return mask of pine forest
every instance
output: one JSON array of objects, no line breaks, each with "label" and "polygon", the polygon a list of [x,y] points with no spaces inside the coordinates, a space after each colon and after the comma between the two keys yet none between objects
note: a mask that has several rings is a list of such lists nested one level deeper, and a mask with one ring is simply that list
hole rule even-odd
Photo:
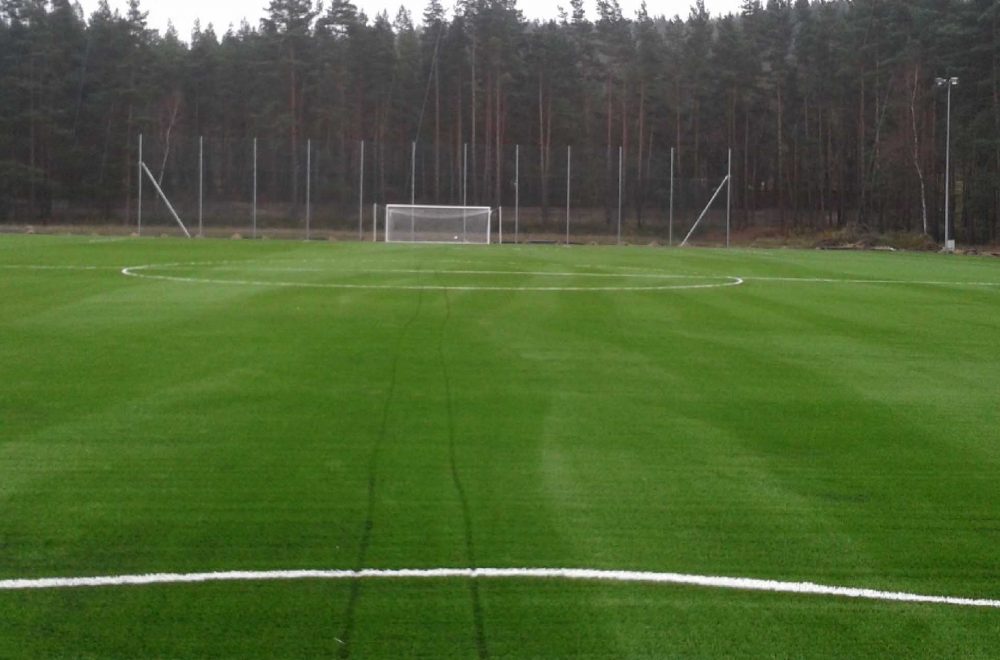
[{"label": "pine forest", "polygon": [[697,209],[731,171],[732,221],[737,231],[763,227],[787,234],[860,227],[879,232],[906,232],[941,241],[947,196],[955,238],[969,244],[997,244],[1000,225],[1000,2],[988,0],[746,0],[737,13],[715,17],[698,0],[681,16],[660,16],[652,5],[626,16],[616,0],[570,0],[552,21],[527,21],[514,0],[460,0],[454,8],[430,0],[419,17],[404,10],[367,16],[348,0],[271,0],[259,25],[196,26],[190,35],[152,30],[139,0],[121,14],[104,3],[90,16],[69,0],[0,0],[0,223],[126,225],[135,221],[139,135],[151,176],[188,208],[201,185],[213,214],[244,214],[254,176],[262,204],[279,204],[284,223],[300,223],[308,195],[333,226],[355,224],[360,204],[403,202],[521,206],[543,225],[559,226],[566,200],[596,223],[611,224],[621,212],[630,231],[656,231],[663,223],[674,190],[697,189],[689,204]]}]

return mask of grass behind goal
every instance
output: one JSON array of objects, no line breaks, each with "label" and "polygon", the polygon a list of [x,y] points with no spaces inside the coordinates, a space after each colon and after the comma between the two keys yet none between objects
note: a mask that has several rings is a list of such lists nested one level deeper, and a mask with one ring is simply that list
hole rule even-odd
[{"label": "grass behind goal", "polygon": [[[803,581],[940,595],[1000,598],[1000,431],[1000,286],[1000,266],[993,261],[914,254],[520,246],[483,247],[158,240],[93,241],[86,237],[0,236],[0,578],[313,568],[566,567],[645,570]],[[988,610],[652,585],[446,579],[386,582],[259,582],[0,592],[0,656],[330,656],[372,657],[760,655],[992,655],[1000,641],[1000,612]],[[665,280],[715,287],[628,290],[628,284]]]}]

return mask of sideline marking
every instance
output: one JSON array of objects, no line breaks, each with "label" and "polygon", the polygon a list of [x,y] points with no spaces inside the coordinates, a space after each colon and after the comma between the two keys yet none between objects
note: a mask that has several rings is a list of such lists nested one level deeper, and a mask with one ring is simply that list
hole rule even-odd
[{"label": "sideline marking", "polygon": [[0,266],[0,268],[7,269],[40,270],[83,270],[85,271],[118,269],[118,266],[92,266],[70,265],[45,265],[23,264],[6,264]]},{"label": "sideline marking", "polygon": [[852,284],[898,284],[940,286],[966,286],[989,287],[1000,286],[1000,282],[962,281],[945,281],[899,280],[857,279],[847,278],[842,279],[832,278],[779,277],[759,276],[742,276],[743,281],[761,281],[815,283],[828,283],[837,284],[841,283]]},{"label": "sideline marking", "polygon": [[[625,277],[681,280],[685,279],[714,280],[724,280],[715,283],[630,286],[516,286],[440,285],[372,284],[330,283],[225,279],[163,275],[147,272],[154,268],[209,266],[210,262],[150,264],[122,268],[121,274],[133,277],[177,282],[253,286],[266,286],[294,288],[412,290],[465,291],[573,292],[604,291],[650,291],[720,288],[743,285],[743,279],[733,276],[672,275],[667,274],[629,275],[619,274],[512,271],[467,271],[447,270],[441,271],[419,270],[343,271],[339,274],[348,275],[362,273],[421,273],[426,275],[473,274],[580,276]],[[330,273],[339,273],[331,269]]]},{"label": "sideline marking", "polygon": [[244,581],[321,580],[390,579],[553,579],[602,582],[668,584],[739,590],[830,596],[882,601],[937,604],[1000,609],[1000,600],[992,599],[926,595],[861,588],[824,585],[810,582],[794,582],[749,578],[712,576],[663,572],[565,568],[432,568],[426,569],[300,570],[236,571],[189,573],[156,573],[152,574],[64,578],[0,579],[0,591],[69,588]]}]

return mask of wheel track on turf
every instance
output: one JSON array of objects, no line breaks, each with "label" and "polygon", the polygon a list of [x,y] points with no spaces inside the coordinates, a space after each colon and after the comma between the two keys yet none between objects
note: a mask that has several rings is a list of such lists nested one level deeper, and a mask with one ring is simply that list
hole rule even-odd
[{"label": "wheel track on turf", "polygon": [[[438,351],[444,381],[450,468],[453,483],[461,506],[467,562],[469,569],[475,570],[477,566],[472,524],[468,498],[457,466],[456,453],[456,438],[454,412],[450,374],[444,348],[446,328],[451,318],[451,306],[448,291],[443,291],[446,312],[440,328]],[[490,657],[486,640],[484,617],[478,581],[470,580],[469,586],[477,651],[479,658],[484,659]]]},{"label": "wheel track on turf", "polygon": [[[414,312],[399,331],[393,350],[393,356],[389,384],[383,404],[379,430],[370,455],[368,466],[367,507],[365,520],[363,525],[355,571],[363,569],[366,565],[374,527],[375,498],[378,479],[378,466],[380,454],[388,432],[389,411],[396,393],[399,367],[403,342],[422,310],[424,295],[420,290]],[[341,644],[338,654],[340,658],[350,658],[352,651],[352,642],[356,626],[357,605],[361,595],[362,580],[356,579],[351,582],[349,595],[344,617],[345,622],[338,640]]]}]

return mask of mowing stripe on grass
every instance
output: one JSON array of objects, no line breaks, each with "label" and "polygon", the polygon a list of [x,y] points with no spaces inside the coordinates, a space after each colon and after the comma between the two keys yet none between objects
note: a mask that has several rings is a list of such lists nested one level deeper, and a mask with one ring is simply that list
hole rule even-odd
[{"label": "mowing stripe on grass", "polygon": [[297,570],[235,571],[193,573],[172,573],[64,578],[0,579],[0,591],[94,587],[106,587],[240,581],[401,579],[529,579],[684,585],[726,589],[840,597],[892,602],[921,603],[1000,609],[1000,600],[990,599],[927,595],[853,587],[834,586],[805,582],[793,582],[751,578],[711,576],[665,572],[631,571],[573,568],[432,568],[426,569]]},{"label": "mowing stripe on grass", "polygon": [[[440,327],[438,346],[438,355],[441,366],[445,395],[447,418],[449,461],[453,484],[461,507],[467,560],[470,569],[476,569],[476,556],[471,514],[468,499],[458,468],[456,453],[456,436],[454,408],[450,375],[445,350],[446,327],[451,318],[451,305],[447,291],[444,295],[446,314]],[[483,608],[477,580],[469,580],[469,586],[477,651],[479,658],[488,658],[489,654],[486,640]]]},{"label": "mowing stripe on grass", "polygon": [[[375,524],[376,489],[378,483],[379,459],[388,434],[389,411],[396,395],[400,360],[403,354],[403,343],[411,328],[419,316],[423,307],[424,297],[420,292],[412,314],[397,334],[394,349],[390,373],[390,379],[383,402],[378,434],[371,448],[368,465],[366,512],[359,543],[356,570],[351,572],[355,574],[361,573],[366,562]],[[356,625],[357,607],[361,593],[361,579],[352,580],[344,617],[345,622],[340,635],[341,645],[338,654],[340,658],[349,658],[353,649],[352,642]]]}]

